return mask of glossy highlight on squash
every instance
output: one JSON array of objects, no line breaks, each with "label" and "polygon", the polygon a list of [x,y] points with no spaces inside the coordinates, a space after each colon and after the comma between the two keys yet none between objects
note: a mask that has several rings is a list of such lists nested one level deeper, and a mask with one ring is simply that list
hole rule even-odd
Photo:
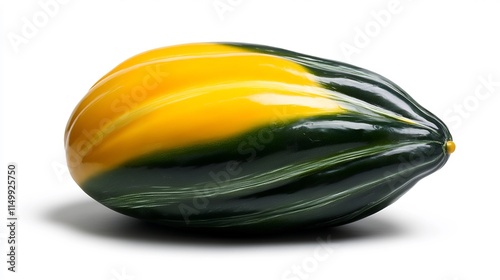
[{"label": "glossy highlight on squash", "polygon": [[86,193],[104,205],[121,213],[142,219],[177,227],[258,230],[319,227],[345,224],[373,214],[390,204],[412,187],[417,181],[443,166],[456,147],[445,124],[418,104],[397,85],[377,74],[354,66],[266,46],[238,43],[199,43],[167,47],[148,51],[126,60],[96,82],[75,109],[66,127],[65,142],[68,166],[74,179]]}]

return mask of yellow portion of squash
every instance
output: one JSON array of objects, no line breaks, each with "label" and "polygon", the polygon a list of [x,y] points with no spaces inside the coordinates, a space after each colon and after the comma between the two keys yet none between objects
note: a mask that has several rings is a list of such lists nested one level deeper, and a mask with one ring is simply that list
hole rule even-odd
[{"label": "yellow portion of squash", "polygon": [[183,148],[225,139],[256,128],[316,115],[337,113],[344,111],[311,76],[305,68],[289,60],[276,56],[256,53],[236,47],[217,44],[190,44],[153,50],[133,57],[119,65],[96,83],[74,111],[66,130],[65,140],[71,174],[77,183],[83,182],[91,176],[136,158],[158,151]]}]

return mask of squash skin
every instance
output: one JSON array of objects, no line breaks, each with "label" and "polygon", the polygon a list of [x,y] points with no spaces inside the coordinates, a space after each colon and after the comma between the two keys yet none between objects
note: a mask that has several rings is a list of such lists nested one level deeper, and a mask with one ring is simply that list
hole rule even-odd
[{"label": "squash skin", "polygon": [[[221,46],[241,51],[242,55],[255,55],[260,59],[277,58],[298,65],[277,69],[295,76],[275,88],[280,79],[268,80],[248,96],[253,97],[271,92],[286,97],[287,85],[297,82],[297,86],[289,90],[310,90],[310,100],[325,97],[335,102],[330,113],[313,101],[311,112],[293,111],[306,99],[289,99],[278,107],[275,116],[258,125],[249,125],[229,136],[173,147],[161,148],[100,168],[106,157],[92,155],[115,133],[102,134],[103,142],[99,142],[85,154],[76,152],[76,140],[82,128],[96,126],[96,121],[82,115],[85,110],[90,110],[109,93],[91,94],[115,78],[119,83],[125,69],[146,66],[142,60],[132,63],[125,62],[100,80],[75,110],[67,126],[65,138],[70,172],[84,191],[100,203],[118,212],[147,221],[184,228],[262,231],[316,228],[346,224],[373,214],[391,204],[424,177],[441,168],[449,158],[445,145],[453,139],[445,124],[421,106],[399,87],[380,75],[355,66],[266,46],[237,43],[215,43]],[[235,91],[261,82],[259,73],[250,73],[244,83],[235,85]],[[193,125],[182,123],[183,115],[178,115],[179,123],[165,122],[165,130],[173,126]],[[198,66],[192,60],[178,55],[187,68]],[[126,131],[132,125],[139,127],[143,125],[140,118],[120,128]],[[230,70],[227,76],[219,77],[215,85],[232,81]],[[204,44],[192,44],[187,46],[198,50],[196,55],[203,54]],[[224,116],[226,120],[242,118],[228,107],[229,114]],[[204,121],[211,116],[199,114],[190,122]],[[152,55],[146,64],[166,63]],[[164,133],[161,129],[149,130],[145,136]],[[210,73],[215,70],[207,68],[196,73]],[[261,105],[268,106],[274,101],[268,99]],[[219,53],[212,60],[223,59]],[[192,87],[196,88],[196,80],[193,76]],[[208,101],[213,92],[206,91]],[[212,126],[225,126],[213,121]],[[224,94],[226,100],[233,97],[229,94]],[[115,148],[109,143],[107,150]],[[121,118],[128,118],[125,111]],[[247,65],[232,65],[243,68]],[[214,98],[213,103],[222,102]],[[80,159],[75,161],[75,153]]]}]

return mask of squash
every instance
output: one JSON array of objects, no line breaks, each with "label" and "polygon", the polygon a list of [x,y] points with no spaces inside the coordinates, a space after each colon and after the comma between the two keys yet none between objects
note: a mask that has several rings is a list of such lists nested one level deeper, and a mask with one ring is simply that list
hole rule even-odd
[{"label": "squash", "polygon": [[420,105],[396,84],[375,73],[347,64],[267,46],[239,43],[197,43],[155,49],[135,56],[123,62],[94,84],[72,113],[65,131],[65,145],[69,169],[74,180],[89,196],[113,210],[137,218],[174,227],[208,229],[263,231],[325,227],[350,223],[379,211],[399,198],[420,180],[443,166],[456,148],[449,131],[444,123]]}]

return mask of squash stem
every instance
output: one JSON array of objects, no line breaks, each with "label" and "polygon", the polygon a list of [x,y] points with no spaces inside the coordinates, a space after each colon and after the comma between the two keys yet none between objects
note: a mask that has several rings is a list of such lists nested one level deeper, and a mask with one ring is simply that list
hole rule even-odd
[{"label": "squash stem", "polygon": [[446,150],[447,154],[451,154],[455,151],[456,147],[455,143],[451,140],[446,142]]}]

